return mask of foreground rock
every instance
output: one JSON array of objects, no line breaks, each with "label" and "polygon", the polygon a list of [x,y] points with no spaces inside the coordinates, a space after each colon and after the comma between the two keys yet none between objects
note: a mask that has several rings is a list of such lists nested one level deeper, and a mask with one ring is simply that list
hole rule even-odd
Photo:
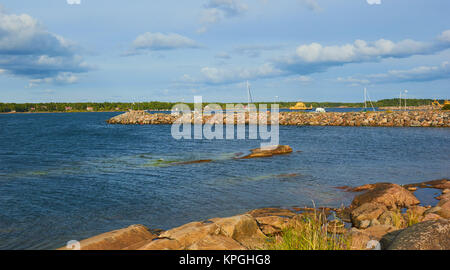
[{"label": "foreground rock", "polygon": [[398,232],[390,239],[384,242],[387,246],[386,248],[390,250],[446,250],[450,249],[450,220],[446,219],[441,219],[421,222]]},{"label": "foreground rock", "polygon": [[[81,250],[114,250],[131,249],[135,249],[141,245],[156,238],[157,236],[149,231],[145,226],[141,225],[133,225],[126,228],[105,233],[98,235],[80,242],[80,246]],[[61,250],[71,249],[70,248],[64,247]]]}]

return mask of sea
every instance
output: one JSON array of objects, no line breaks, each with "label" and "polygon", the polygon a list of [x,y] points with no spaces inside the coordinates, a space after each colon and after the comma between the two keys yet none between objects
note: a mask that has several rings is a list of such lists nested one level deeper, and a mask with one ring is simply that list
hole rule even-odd
[{"label": "sea", "polygon": [[[142,224],[152,229],[169,229],[189,222],[240,214],[253,209],[267,207],[317,207],[324,206],[339,207],[350,203],[353,195],[336,188],[340,186],[357,186],[369,183],[388,182],[404,184],[450,177],[450,128],[436,128],[288,126],[279,126],[280,144],[290,145],[294,150],[291,154],[255,159],[236,159],[235,157],[260,146],[263,140],[250,138],[229,140],[185,139],[178,140],[171,137],[171,125],[109,125],[105,121],[121,112],[93,112],[89,113],[60,113],[0,114],[0,249],[53,249],[64,246],[71,240],[81,240],[102,233],[136,224]],[[211,159],[211,163],[182,164],[184,161]]]}]

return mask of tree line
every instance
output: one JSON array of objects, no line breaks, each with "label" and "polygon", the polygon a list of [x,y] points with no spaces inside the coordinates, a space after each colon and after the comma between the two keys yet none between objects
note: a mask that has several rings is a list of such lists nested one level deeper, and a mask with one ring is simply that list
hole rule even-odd
[{"label": "tree line", "polygon": [[[151,102],[137,102],[133,103],[115,102],[110,102],[96,103],[92,102],[70,103],[14,103],[0,103],[0,113],[17,112],[80,112],[95,111],[99,112],[114,111],[141,110],[170,110],[177,102],[163,102],[153,101]],[[329,102],[304,102],[307,107],[311,106],[315,108],[320,107],[330,108],[331,107],[364,107],[364,103]],[[384,99],[372,102],[373,106],[376,107],[399,106],[399,99]],[[418,106],[429,105],[434,101],[431,99],[407,99],[405,103],[409,106]],[[280,108],[288,108],[294,106],[298,102],[292,101],[294,102],[278,101]],[[271,104],[275,102],[255,102],[254,104],[258,106],[261,104]],[[192,109],[194,109],[194,103],[185,103]],[[227,103],[217,103],[224,109]],[[205,106],[210,103],[215,103],[213,102],[206,102],[202,104]],[[443,104],[443,100],[437,100],[442,104]],[[402,103],[404,106],[404,99]]]}]

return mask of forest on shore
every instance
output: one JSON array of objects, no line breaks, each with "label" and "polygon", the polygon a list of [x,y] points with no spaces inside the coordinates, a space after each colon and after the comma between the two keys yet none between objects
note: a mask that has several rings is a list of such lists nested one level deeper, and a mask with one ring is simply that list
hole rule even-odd
[{"label": "forest on shore", "polygon": [[[53,103],[0,103],[0,113],[23,112],[84,112],[95,111],[99,112],[114,111],[141,110],[153,110],[158,111],[167,110],[171,110],[173,106],[181,102],[166,102],[153,101],[149,102],[105,102],[101,103],[89,102],[73,103],[67,102]],[[315,108],[320,107],[328,108],[335,107],[348,107],[353,108],[360,107],[364,107],[364,103],[329,102],[304,102],[307,107],[311,106]],[[398,97],[393,99],[384,99],[373,102],[367,105],[376,107],[399,106],[399,101]],[[434,101],[431,99],[407,99],[406,102],[407,106],[421,106],[430,105]],[[295,105],[298,102],[292,101],[294,102],[278,101],[280,108],[288,108]],[[203,106],[213,103],[220,105],[221,107],[225,109],[227,103],[215,102],[204,102]],[[258,106],[261,104],[271,104],[275,102],[255,102],[254,104]],[[194,103],[184,103],[192,109],[194,108]],[[443,105],[444,100],[437,100]],[[402,105],[405,105],[405,100],[402,100]]]}]

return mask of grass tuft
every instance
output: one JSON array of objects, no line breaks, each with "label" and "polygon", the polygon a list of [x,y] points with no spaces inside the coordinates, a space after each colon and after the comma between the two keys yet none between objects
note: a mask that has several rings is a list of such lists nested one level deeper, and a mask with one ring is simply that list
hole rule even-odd
[{"label": "grass tuft", "polygon": [[349,250],[351,243],[350,238],[344,234],[331,233],[326,222],[326,216],[322,213],[317,213],[316,211],[313,213],[305,213],[295,217],[289,226],[282,230],[281,234],[271,237],[266,244],[265,248],[269,250]]}]

